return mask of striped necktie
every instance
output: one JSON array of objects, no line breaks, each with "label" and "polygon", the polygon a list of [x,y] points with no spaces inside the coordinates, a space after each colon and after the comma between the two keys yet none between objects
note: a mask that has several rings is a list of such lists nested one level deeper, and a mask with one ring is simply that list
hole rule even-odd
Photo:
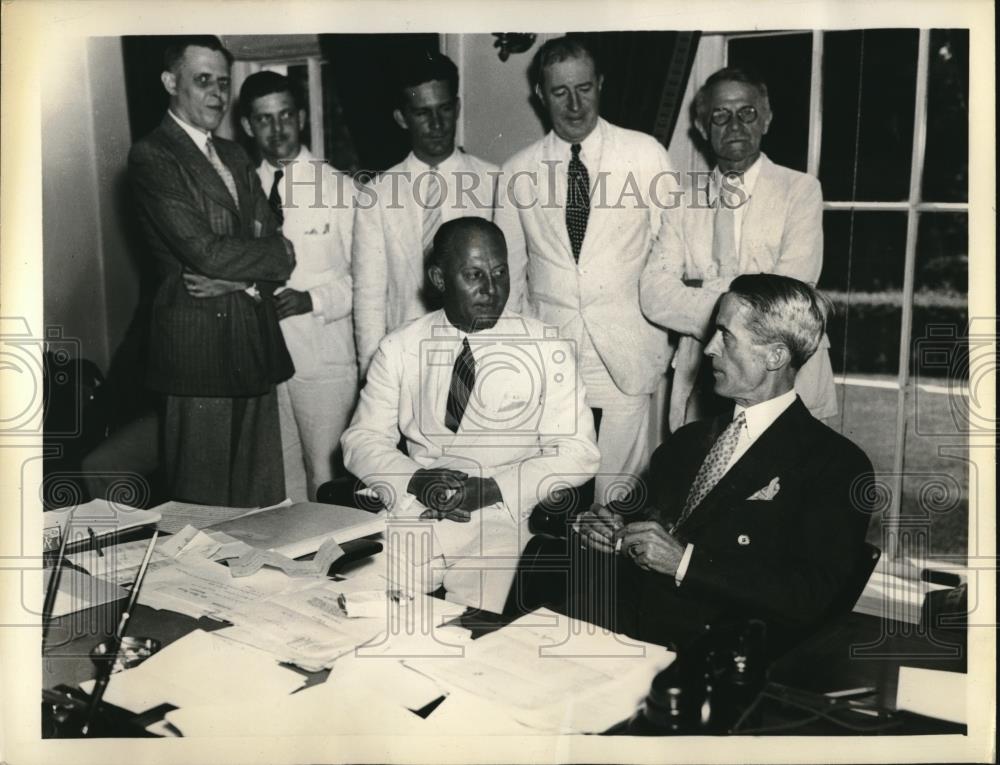
[{"label": "striped necktie", "polygon": [[572,249],[574,260],[578,260],[586,232],[590,209],[589,186],[589,174],[585,165],[580,158],[581,144],[571,144],[571,157],[568,167],[566,209],[565,215],[567,229]]},{"label": "striped necktie", "polygon": [[690,489],[681,514],[671,529],[671,534],[686,521],[693,511],[711,491],[726,473],[729,462],[736,450],[741,432],[746,423],[745,412],[741,411],[721,433],[711,448],[701,466]]},{"label": "striped necktie", "polygon": [[446,407],[445,425],[452,433],[457,433],[475,385],[475,362],[472,351],[467,338],[464,337],[461,351],[454,364]]},{"label": "striped necktie", "polygon": [[425,260],[429,254],[433,246],[433,239],[442,222],[442,213],[441,206],[444,198],[443,179],[436,167],[432,167],[428,177],[426,198],[422,218],[422,248]]},{"label": "striped necktie", "polygon": [[216,152],[211,134],[206,138],[206,156],[220,177],[238,208],[239,204],[238,195],[235,180],[230,170],[222,161]]}]

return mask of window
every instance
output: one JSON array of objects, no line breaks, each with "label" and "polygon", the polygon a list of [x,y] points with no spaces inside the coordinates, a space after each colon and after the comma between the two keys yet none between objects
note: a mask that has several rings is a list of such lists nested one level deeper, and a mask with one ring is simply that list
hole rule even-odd
[{"label": "window", "polygon": [[[727,36],[727,64],[753,67],[767,80],[775,120],[762,148],[777,162],[818,175],[824,189],[824,266],[819,284],[837,307],[828,327],[841,411],[837,427],[867,451],[888,492],[879,523],[872,526],[871,539],[891,556],[919,555],[964,564],[968,549],[969,466],[967,460],[969,358],[968,325],[968,136],[969,30],[885,29]],[[919,536],[924,549],[914,550],[912,540]]]}]

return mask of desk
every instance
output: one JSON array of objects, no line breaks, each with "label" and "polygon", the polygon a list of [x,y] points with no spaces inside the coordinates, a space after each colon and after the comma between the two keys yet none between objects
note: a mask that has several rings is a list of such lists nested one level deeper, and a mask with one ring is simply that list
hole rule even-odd
[{"label": "desk", "polygon": [[[927,630],[862,614],[851,614],[834,629],[805,642],[772,665],[770,681],[817,693],[869,686],[877,689],[877,705],[894,710],[899,667],[903,665],[959,672],[966,672],[964,634],[939,630]],[[114,624],[121,602],[71,615],[54,624],[50,634],[54,640],[43,653],[43,688],[50,689],[60,685],[75,687],[82,681],[93,677],[94,667],[89,658],[90,649],[104,636],[88,631],[75,634],[71,640],[59,642],[59,624],[72,620],[74,624]],[[224,627],[225,623],[205,618],[197,620],[180,614],[138,606],[133,615],[128,634],[158,638],[164,646],[197,628],[210,631]],[[752,727],[773,728],[772,734],[819,735],[849,735],[854,733],[825,720],[813,720],[804,725],[782,729],[778,726],[797,724],[805,715],[802,711],[769,701],[760,705],[760,715]],[[891,735],[964,733],[966,727],[907,713],[898,713],[892,717],[893,726],[880,732]],[[476,638],[507,625],[509,617],[469,609],[457,619]],[[323,682],[327,672],[306,675],[313,682]]]}]

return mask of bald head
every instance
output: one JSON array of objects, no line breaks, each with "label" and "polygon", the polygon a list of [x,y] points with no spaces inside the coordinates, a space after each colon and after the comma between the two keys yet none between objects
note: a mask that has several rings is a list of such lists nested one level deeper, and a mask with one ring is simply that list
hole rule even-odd
[{"label": "bald head", "polygon": [[500,316],[509,296],[509,278],[507,270],[507,252],[505,239],[499,227],[483,218],[465,217],[444,223],[437,231],[427,266],[427,275],[432,285],[441,293],[446,314],[450,322],[464,331],[471,332],[492,327]]}]

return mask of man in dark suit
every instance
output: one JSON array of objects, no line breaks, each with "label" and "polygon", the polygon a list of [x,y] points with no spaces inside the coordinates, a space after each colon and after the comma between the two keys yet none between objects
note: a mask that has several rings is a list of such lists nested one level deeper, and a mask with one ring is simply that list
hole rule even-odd
[{"label": "man in dark suit", "polygon": [[[275,384],[288,378],[294,370],[278,326],[272,294],[275,284],[287,279],[294,265],[293,247],[281,234],[251,161],[237,144],[211,136],[229,107],[231,55],[214,36],[180,38],[167,48],[161,80],[170,97],[169,111],[158,128],[134,145],[129,155],[129,173],[141,223],[160,278],[152,308],[148,385],[165,396],[163,420],[163,460],[169,493],[175,499],[219,505],[252,506],[276,503],[285,497]],[[252,283],[246,290],[232,291],[221,282],[208,282],[189,293],[184,280],[199,276]]]},{"label": "man in dark suit", "polygon": [[774,647],[795,639],[831,617],[839,596],[863,564],[865,534],[870,516],[872,466],[866,455],[854,444],[812,416],[794,392],[795,373],[816,350],[824,333],[826,306],[811,287],[790,277],[759,274],[738,276],[719,302],[714,333],[704,352],[711,360],[716,393],[735,402],[733,415],[689,424],[672,435],[654,454],[650,471],[651,505],[630,514],[622,506],[595,509],[582,515],[577,527],[582,544],[609,554],[596,557],[617,563],[617,629],[641,639],[681,644],[697,635],[705,623],[732,618],[762,618],[768,625]]}]

